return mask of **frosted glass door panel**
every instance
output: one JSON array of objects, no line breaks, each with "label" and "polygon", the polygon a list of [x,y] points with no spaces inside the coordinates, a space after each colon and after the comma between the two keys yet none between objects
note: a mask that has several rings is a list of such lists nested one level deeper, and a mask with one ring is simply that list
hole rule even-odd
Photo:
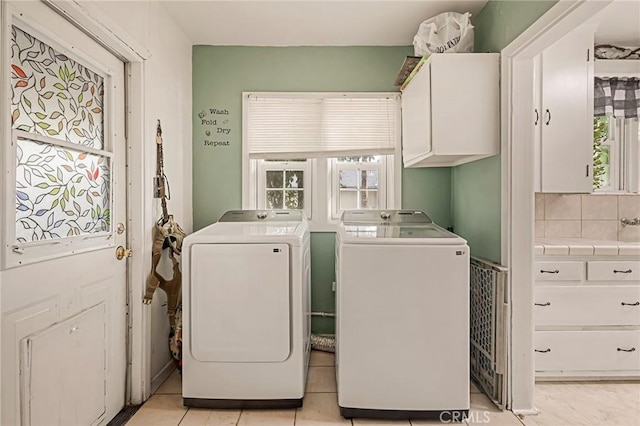
[{"label": "frosted glass door panel", "polygon": [[87,67],[65,55],[16,26],[12,26],[11,69],[12,106],[11,110],[12,128],[51,137],[60,140],[98,149],[104,149],[103,127],[104,78]]},{"label": "frosted glass door panel", "polygon": [[17,142],[16,175],[16,240],[20,243],[61,238],[109,231],[111,222],[110,211],[110,159],[100,155],[19,138]]},{"label": "frosted glass door panel", "polygon": [[201,244],[193,246],[191,262],[191,302],[191,350],[194,357],[200,361],[229,362],[278,362],[286,360],[290,352],[290,290],[289,247],[285,244]]}]

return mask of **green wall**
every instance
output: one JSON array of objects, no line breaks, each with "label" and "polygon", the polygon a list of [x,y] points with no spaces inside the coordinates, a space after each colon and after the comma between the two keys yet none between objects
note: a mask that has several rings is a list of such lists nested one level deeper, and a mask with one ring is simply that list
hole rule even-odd
[{"label": "green wall", "polygon": [[476,17],[472,17],[472,22],[475,27],[474,33],[475,41],[475,52],[499,52],[536,21],[555,4],[557,0],[550,1],[538,0],[518,0],[502,1],[490,0]]},{"label": "green wall", "polygon": [[[451,214],[456,233],[468,240],[472,254],[498,262],[501,260],[501,165],[500,156],[497,156],[459,166],[453,168],[451,174],[452,189],[451,202]],[[492,1],[488,2],[479,14],[473,18],[475,42],[475,52],[499,52],[505,47],[556,3],[556,1]]]},{"label": "green wall", "polygon": [[[386,47],[256,47],[193,46],[193,221],[195,231],[214,222],[227,210],[241,208],[241,139],[242,127],[241,92],[249,91],[396,91],[393,82],[405,56],[414,54],[412,46]],[[451,225],[451,174],[449,168],[402,170],[403,207],[424,210],[439,224],[445,227]],[[312,310],[335,312],[334,298],[330,284],[335,280],[334,267],[334,233],[313,233],[311,241],[312,261]],[[313,331],[319,333],[333,333],[333,319],[313,318]],[[228,145],[205,145],[205,139],[214,142],[228,142]],[[215,120],[217,124],[203,124],[203,120]],[[218,133],[218,128],[229,130],[228,134]]]}]

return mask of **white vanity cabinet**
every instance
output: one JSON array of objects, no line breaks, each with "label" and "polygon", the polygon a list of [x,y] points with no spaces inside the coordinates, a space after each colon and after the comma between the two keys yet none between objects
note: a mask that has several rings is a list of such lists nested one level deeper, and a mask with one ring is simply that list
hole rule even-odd
[{"label": "white vanity cabinet", "polygon": [[633,256],[617,256],[610,258],[603,256],[539,256],[534,265],[535,287],[534,291],[535,353],[535,369],[537,379],[600,378],[605,377],[640,378],[640,258]]},{"label": "white vanity cabinet", "polygon": [[545,50],[535,60],[533,121],[535,134],[535,192],[566,193],[589,193],[593,191],[592,165],[593,161],[593,129],[594,65],[593,54],[594,36],[593,27],[586,26],[576,29]]},{"label": "white vanity cabinet", "polygon": [[498,154],[500,149],[499,84],[499,53],[445,53],[431,55],[424,63],[403,91],[402,96],[402,133],[403,161],[405,167],[425,167],[454,166]]}]

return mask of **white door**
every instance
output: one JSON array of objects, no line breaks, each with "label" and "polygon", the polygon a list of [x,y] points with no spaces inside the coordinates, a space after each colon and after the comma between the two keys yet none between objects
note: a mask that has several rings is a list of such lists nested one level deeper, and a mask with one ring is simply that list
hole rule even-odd
[{"label": "white door", "polygon": [[[66,417],[54,411],[36,412],[52,404],[39,398],[33,405],[32,399],[54,394],[33,388],[44,379],[33,376],[40,371],[69,363],[69,352],[56,349],[56,339],[39,337],[54,333],[68,320],[99,306],[104,310],[103,323],[104,362],[80,358],[74,368],[68,369],[70,383],[80,383],[93,376],[91,389],[103,389],[102,399],[97,402],[93,424],[107,423],[125,404],[126,369],[127,261],[116,259],[116,247],[126,245],[126,231],[118,224],[126,224],[126,184],[124,122],[124,63],[41,2],[3,2],[2,42],[4,49],[2,80],[3,88],[3,125],[2,174],[5,178],[2,199],[2,266],[3,270],[2,301],[2,424],[29,424],[30,419],[47,418],[51,424],[60,424]],[[97,337],[82,330],[83,324],[70,326],[68,333],[76,332],[77,353],[91,353]],[[63,383],[49,383],[62,393],[71,388]],[[20,360],[38,360],[31,370]],[[32,375],[24,381],[25,370]]]}]

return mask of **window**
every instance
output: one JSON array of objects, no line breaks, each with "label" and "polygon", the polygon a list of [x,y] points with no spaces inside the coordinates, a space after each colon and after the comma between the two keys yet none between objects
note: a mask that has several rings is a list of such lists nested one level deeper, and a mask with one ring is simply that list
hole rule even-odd
[{"label": "window", "polygon": [[257,205],[257,209],[297,209],[304,210],[307,217],[311,217],[311,201],[310,197],[311,175],[311,162],[305,159],[289,160],[256,160],[258,165],[258,176]]},{"label": "window", "polygon": [[399,207],[400,183],[399,147],[400,125],[399,94],[392,93],[245,93],[243,97],[243,207],[263,209],[302,209],[312,224],[312,229],[322,230],[338,220],[345,209],[382,209]]},{"label": "window", "polygon": [[114,186],[113,169],[115,158],[113,142],[110,131],[112,124],[105,112],[116,98],[112,76],[106,69],[76,60],[61,50],[17,26],[11,25],[10,75],[11,93],[10,113],[12,142],[8,151],[15,160],[8,174],[13,201],[6,203],[8,220],[5,227],[6,243],[10,248],[7,263],[20,264],[113,245],[111,215],[114,204]]},{"label": "window", "polygon": [[339,219],[343,211],[355,209],[380,209],[387,205],[386,201],[386,163],[389,156],[370,156],[359,156],[341,157],[331,160],[332,192],[332,219]]},{"label": "window", "polygon": [[607,192],[622,193],[629,192],[638,193],[640,185],[640,138],[638,126],[638,116],[640,116],[640,102],[637,95],[640,90],[640,79],[633,68],[619,62],[614,68],[612,61],[600,61],[594,81],[594,123],[593,146],[593,187],[596,192]]},{"label": "window", "polygon": [[639,148],[640,134],[637,118],[617,118],[610,116],[594,117],[594,139],[593,146],[594,154],[593,175],[594,179],[593,183],[595,192],[638,192],[639,176],[638,164],[640,159],[640,152]]}]

